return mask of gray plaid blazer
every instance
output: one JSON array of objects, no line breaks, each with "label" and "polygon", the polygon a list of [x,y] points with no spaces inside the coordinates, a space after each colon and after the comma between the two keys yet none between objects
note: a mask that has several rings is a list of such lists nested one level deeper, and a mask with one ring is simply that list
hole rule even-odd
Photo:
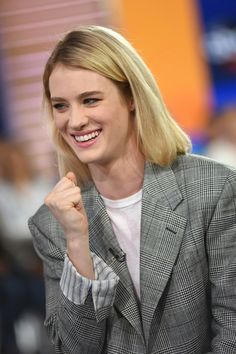
[{"label": "gray plaid blazer", "polygon": [[84,305],[77,305],[68,300],[62,293],[59,283],[63,268],[66,244],[62,229],[44,204],[30,220],[29,226],[33,236],[35,247],[44,264],[47,305],[45,324],[54,343],[57,353],[72,354],[193,354],[213,353],[218,354],[236,354],[236,173],[234,169],[229,168],[205,158],[189,155],[179,157],[172,166],[163,168],[146,162],[142,202],[140,272],[141,298],[140,302],[136,297],[125,260],[120,257],[121,252],[102,201],[93,185],[83,192],[83,198],[89,221],[90,249],[106,262],[120,278],[113,306],[100,309],[95,313],[90,292]]}]

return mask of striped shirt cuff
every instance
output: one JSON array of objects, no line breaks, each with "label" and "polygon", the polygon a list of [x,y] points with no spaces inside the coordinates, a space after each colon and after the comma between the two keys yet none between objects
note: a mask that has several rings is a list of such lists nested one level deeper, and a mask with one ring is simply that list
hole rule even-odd
[{"label": "striped shirt cuff", "polygon": [[68,256],[66,254],[65,258],[63,271],[60,283],[61,289],[64,295],[72,302],[78,305],[84,304],[88,295],[90,289],[92,289],[92,295],[95,311],[99,310],[101,308],[113,305],[114,300],[117,286],[119,278],[109,266],[101,259],[93,253],[91,253],[92,258],[94,267],[95,275],[95,280],[91,280],[84,277],[79,273],[73,265]]}]

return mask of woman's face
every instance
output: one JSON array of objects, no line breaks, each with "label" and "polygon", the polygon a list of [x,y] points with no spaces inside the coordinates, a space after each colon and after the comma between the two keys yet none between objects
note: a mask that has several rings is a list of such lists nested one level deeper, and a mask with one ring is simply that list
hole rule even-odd
[{"label": "woman's face", "polygon": [[64,139],[76,154],[80,161],[90,166],[97,165],[108,166],[118,160],[125,159],[131,154],[133,149],[137,150],[136,143],[136,137],[134,123],[134,116],[130,112],[134,109],[132,101],[128,102],[122,97],[118,89],[114,83],[100,74],[89,70],[69,68],[58,64],[53,71],[49,80],[49,86],[51,97],[51,102],[53,109],[53,115],[56,125]]}]

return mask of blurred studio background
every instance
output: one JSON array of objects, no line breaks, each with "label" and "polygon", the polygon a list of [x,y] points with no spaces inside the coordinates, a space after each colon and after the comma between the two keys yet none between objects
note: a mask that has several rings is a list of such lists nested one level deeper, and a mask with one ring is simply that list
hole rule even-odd
[{"label": "blurred studio background", "polygon": [[43,198],[57,179],[57,168],[52,146],[45,128],[41,111],[42,85],[42,71],[50,51],[63,33],[81,24],[96,24],[109,26],[123,33],[134,45],[154,73],[166,103],[173,116],[191,137],[193,142],[193,152],[209,156],[225,163],[236,166],[236,0],[207,0],[66,0],[0,0],[0,354],[54,354],[43,327],[44,309],[44,292],[41,263],[34,252],[26,221],[43,202]]}]

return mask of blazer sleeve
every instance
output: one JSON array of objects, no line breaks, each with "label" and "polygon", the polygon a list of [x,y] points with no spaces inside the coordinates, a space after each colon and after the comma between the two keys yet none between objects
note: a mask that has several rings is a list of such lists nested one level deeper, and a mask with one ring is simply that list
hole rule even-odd
[{"label": "blazer sleeve", "polygon": [[63,272],[64,264],[65,252],[55,243],[53,238],[45,232],[44,219],[41,225],[38,219],[36,224],[34,221],[34,217],[29,219],[29,227],[33,237],[33,240],[36,251],[43,262],[44,268],[44,273],[46,297],[46,314],[45,325],[54,346],[57,354],[99,354],[105,352],[106,332],[106,320],[111,312],[111,306],[102,307],[95,312],[92,296],[92,291],[90,291],[84,304],[80,305],[72,302],[63,294],[60,284],[60,280]]},{"label": "blazer sleeve", "polygon": [[217,204],[207,232],[206,243],[209,265],[209,277],[211,285],[211,301],[212,321],[211,325],[213,334],[211,343],[212,353],[236,353],[236,174],[232,173],[227,179]]},{"label": "blazer sleeve", "polygon": [[[93,266],[95,271],[95,280],[91,280],[84,277],[80,274],[78,272],[75,268],[67,255],[66,254],[65,259],[64,266],[62,276],[60,281],[60,285],[63,293],[69,300],[76,304],[80,305],[84,304],[87,298],[90,288],[92,293],[93,302],[96,314],[99,309],[103,307],[108,307],[113,305],[115,297],[117,284],[118,284],[119,278],[109,266],[100,258],[96,254],[92,253],[91,254],[93,262]],[[101,319],[97,318],[98,322]]]}]

